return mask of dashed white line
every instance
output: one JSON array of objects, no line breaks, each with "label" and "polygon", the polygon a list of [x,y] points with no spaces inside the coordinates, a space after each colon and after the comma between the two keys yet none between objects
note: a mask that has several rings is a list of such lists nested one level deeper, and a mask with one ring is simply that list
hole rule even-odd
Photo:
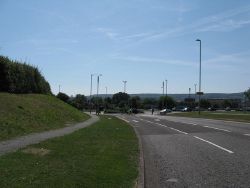
[{"label": "dashed white line", "polygon": [[218,148],[227,152],[231,154],[235,153],[234,152],[225,148],[213,143],[209,141],[196,136],[193,137],[202,141],[210,144]]},{"label": "dashed white line", "polygon": [[144,120],[150,123],[155,124],[160,126],[169,128],[170,129],[174,130],[183,134],[189,134],[187,133],[174,128],[158,123],[155,123],[150,121]]},{"label": "dashed white line", "polygon": [[198,124],[186,122],[178,122],[178,121],[175,123],[179,123],[192,125],[196,125]]},{"label": "dashed white line", "polygon": [[250,134],[243,134],[246,136],[250,136]]},{"label": "dashed white line", "polygon": [[156,119],[154,120],[159,122],[160,120],[161,119]]},{"label": "dashed white line", "polygon": [[214,127],[206,126],[202,126],[204,127],[214,129],[223,131],[227,132],[231,132],[231,131],[224,129]]},{"label": "dashed white line", "polygon": [[138,123],[140,121],[134,120],[132,120],[133,122]]},{"label": "dashed white line", "polygon": [[167,128],[169,128],[176,131],[184,134],[189,134],[187,133],[174,128],[170,127]]}]

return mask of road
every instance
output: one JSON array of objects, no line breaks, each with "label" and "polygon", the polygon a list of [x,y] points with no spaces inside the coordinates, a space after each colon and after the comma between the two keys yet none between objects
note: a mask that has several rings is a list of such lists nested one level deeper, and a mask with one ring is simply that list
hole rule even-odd
[{"label": "road", "polygon": [[162,116],[140,115],[120,115],[121,118],[131,124],[137,131],[141,138],[144,158],[145,180],[145,187],[149,188],[178,187],[238,187],[250,187],[250,124],[244,123],[239,123],[215,120]]}]

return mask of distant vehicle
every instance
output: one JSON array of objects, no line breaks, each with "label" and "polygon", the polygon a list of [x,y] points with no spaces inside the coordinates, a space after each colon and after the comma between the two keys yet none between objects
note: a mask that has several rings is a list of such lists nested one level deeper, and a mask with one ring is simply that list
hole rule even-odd
[{"label": "distant vehicle", "polygon": [[186,107],[184,106],[179,106],[172,108],[172,111],[181,111]]},{"label": "distant vehicle", "polygon": [[173,111],[169,109],[164,109],[160,111],[160,115],[164,115]]},{"label": "distant vehicle", "polygon": [[209,111],[215,111],[217,110],[213,107],[209,107],[208,110]]},{"label": "distant vehicle", "polygon": [[188,107],[185,107],[180,111],[184,112],[188,112],[192,111],[192,109]]},{"label": "distant vehicle", "polygon": [[226,107],[225,110],[226,111],[231,111],[231,108],[230,107]]}]

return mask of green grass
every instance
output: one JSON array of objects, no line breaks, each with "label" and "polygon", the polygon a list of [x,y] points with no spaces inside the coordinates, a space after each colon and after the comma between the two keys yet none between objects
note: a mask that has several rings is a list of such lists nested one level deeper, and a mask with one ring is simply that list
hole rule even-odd
[{"label": "green grass", "polygon": [[139,153],[138,145],[138,141],[132,127],[126,123],[114,117],[102,116],[100,121],[89,127],[85,128],[66,136],[53,139],[31,146],[37,148],[44,148],[50,150],[49,154],[42,156],[31,154],[23,153],[22,150],[0,157],[0,188],[11,187],[22,187],[26,188],[33,187],[56,187],[61,188],[88,187],[86,188],[99,187],[115,188],[122,187],[127,188],[134,187],[138,173],[138,157]]},{"label": "green grass", "polygon": [[184,117],[201,118],[213,119],[226,120],[233,121],[246,122],[250,122],[250,114],[248,111],[247,113],[241,112],[201,112],[201,115],[198,114],[198,112],[185,112],[181,113],[175,113],[169,114],[167,115],[174,116]]},{"label": "green grass", "polygon": [[89,118],[89,116],[77,110],[71,106],[65,103],[53,96],[36,94],[18,94],[20,95],[5,93],[0,93],[0,140],[4,140],[18,136],[28,134],[34,132],[39,132],[62,127],[66,126],[73,123],[83,121]]}]

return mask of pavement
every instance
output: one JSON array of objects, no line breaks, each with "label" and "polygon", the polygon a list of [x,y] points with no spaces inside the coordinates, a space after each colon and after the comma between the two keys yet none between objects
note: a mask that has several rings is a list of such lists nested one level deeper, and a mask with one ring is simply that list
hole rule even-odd
[{"label": "pavement", "polygon": [[91,118],[85,121],[74,125],[59,129],[53,130],[48,131],[39,133],[35,133],[20,137],[9,140],[4,141],[0,142],[0,156],[5,154],[8,153],[13,152],[21,148],[23,148],[27,146],[32,144],[36,144],[46,140],[49,139],[66,135],[78,130],[86,127],[98,121],[99,119],[99,117],[94,115],[91,115]]},{"label": "pavement", "polygon": [[179,187],[206,187],[250,187],[250,124],[218,120],[212,120],[204,119],[149,115],[119,115],[120,118],[129,123],[135,128],[140,138],[142,143],[144,162],[144,183],[145,187],[150,188]]}]

